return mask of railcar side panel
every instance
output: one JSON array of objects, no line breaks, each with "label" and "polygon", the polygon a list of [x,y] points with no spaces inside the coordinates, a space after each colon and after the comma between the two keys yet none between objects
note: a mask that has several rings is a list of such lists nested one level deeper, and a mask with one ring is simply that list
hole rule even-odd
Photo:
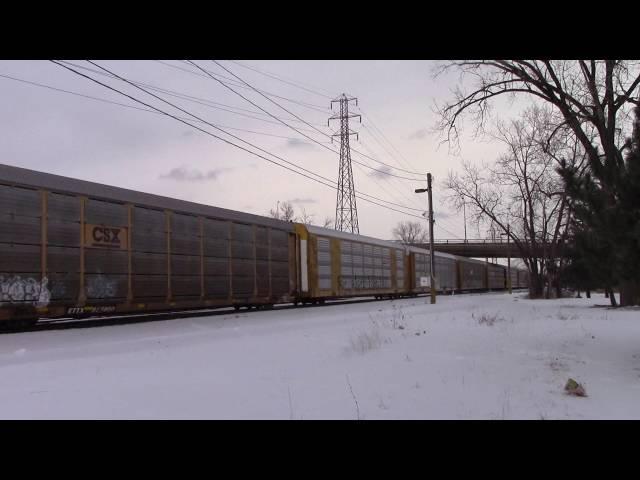
[{"label": "railcar side panel", "polygon": [[260,303],[272,303],[291,300],[297,288],[295,237],[293,232],[265,226],[236,222],[92,197],[0,183],[0,320],[86,314]]},{"label": "railcar side panel", "polygon": [[480,290],[486,288],[486,266],[481,262],[468,259],[458,259],[460,276],[460,290]]},{"label": "railcar side panel", "polygon": [[0,307],[0,319],[17,318],[28,318],[35,315],[36,308],[48,304],[50,297],[48,280],[42,270],[43,233],[42,194],[39,190],[0,184],[0,235]]},{"label": "railcar side panel", "polygon": [[506,274],[506,267],[501,265],[491,264],[487,264],[488,288],[493,290],[506,288],[506,282],[505,284]]},{"label": "railcar side panel", "polygon": [[[308,273],[310,286],[308,294],[301,297],[316,298],[381,295],[395,294],[397,289],[392,280],[392,262],[391,245],[376,244],[349,234],[314,227],[315,233],[302,226],[298,226],[301,242],[304,235],[308,235]],[[393,267],[397,276],[398,270],[397,263],[393,263]]]},{"label": "railcar side panel", "polygon": [[457,289],[457,271],[455,259],[443,256],[436,255],[434,257],[436,281],[437,288],[441,291],[449,291]]},{"label": "railcar side panel", "polygon": [[511,266],[510,276],[512,289],[514,288],[518,288],[518,270],[512,267]]},{"label": "railcar side panel", "polygon": [[430,257],[428,253],[420,253],[413,251],[410,256],[413,268],[412,291],[418,293],[430,293],[430,287],[421,287],[421,277],[430,277]]}]

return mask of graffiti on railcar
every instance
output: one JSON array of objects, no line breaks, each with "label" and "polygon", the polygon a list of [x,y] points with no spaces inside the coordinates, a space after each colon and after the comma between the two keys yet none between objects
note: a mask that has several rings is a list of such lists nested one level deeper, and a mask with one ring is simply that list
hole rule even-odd
[{"label": "graffiti on railcar", "polygon": [[48,288],[48,279],[45,277],[40,280],[34,279],[33,277],[7,276],[0,274],[0,303],[23,303],[27,302],[39,307],[47,306],[50,302],[51,294]]},{"label": "graffiti on railcar", "polygon": [[117,281],[109,278],[101,274],[92,276],[87,279],[86,291],[88,296],[92,298],[108,298],[115,297],[117,293]]},{"label": "graffiti on railcar", "polygon": [[390,278],[377,276],[365,276],[356,275],[352,276],[340,276],[339,281],[341,288],[348,289],[377,289],[390,288]]},{"label": "graffiti on railcar", "polygon": [[85,314],[112,313],[116,311],[116,306],[112,305],[106,306],[95,306],[73,307],[69,307],[66,313],[72,315]]}]

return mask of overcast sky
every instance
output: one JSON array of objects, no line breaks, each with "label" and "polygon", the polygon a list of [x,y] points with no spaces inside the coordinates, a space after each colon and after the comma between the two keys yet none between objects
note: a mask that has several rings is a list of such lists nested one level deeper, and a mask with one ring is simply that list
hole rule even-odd
[{"label": "overcast sky", "polygon": [[[166,116],[76,96],[0,77],[1,104],[0,115],[0,141],[1,163],[264,215],[280,201],[293,201],[298,214],[303,206],[320,224],[325,217],[335,217],[336,191],[314,182],[214,138]],[[448,171],[458,169],[463,158],[476,162],[494,160],[502,149],[499,145],[465,136],[459,156],[450,154],[446,145],[439,146],[439,138],[430,132],[437,119],[432,110],[435,101],[445,102],[459,79],[456,75],[432,78],[433,61],[261,61],[241,60],[242,66],[227,60],[219,63],[257,88],[279,96],[272,99],[327,134],[339,129],[339,121],[326,128],[330,99],[344,92],[357,97],[359,108],[353,107],[353,113],[365,112],[362,126],[357,120],[349,126],[360,135],[351,139],[351,147],[394,167],[417,172],[431,172],[435,178],[435,238],[463,237],[463,215],[450,210],[443,200],[442,183]],[[191,101],[154,92],[190,112],[290,162],[327,177],[335,185],[338,173],[338,155],[316,144],[276,121],[224,86],[181,61],[100,61],[96,63],[126,78],[196,98]],[[0,61],[0,74],[139,108],[146,107],[47,61]],[[355,186],[358,191],[417,209],[426,208],[426,196],[412,193],[427,183],[395,178],[354,163]],[[360,233],[381,238],[392,238],[392,229],[400,220],[417,219],[358,200]],[[85,70],[80,71],[186,120],[189,116],[120,81]],[[249,88],[240,88],[221,78],[238,92],[278,117],[292,119],[290,115]],[[352,153],[352,160],[402,176],[417,177]],[[299,121],[286,121],[322,143],[330,140]],[[211,61],[197,61],[203,68],[232,79],[231,75]],[[190,118],[191,122],[238,144],[242,143]],[[245,67],[272,74],[304,88],[274,79]],[[479,232],[468,225],[468,237],[475,238]],[[97,69],[85,61],[71,61],[77,65]],[[339,138],[328,146],[339,151]],[[508,112],[500,105],[497,112]],[[290,100],[314,106],[303,106]]]}]

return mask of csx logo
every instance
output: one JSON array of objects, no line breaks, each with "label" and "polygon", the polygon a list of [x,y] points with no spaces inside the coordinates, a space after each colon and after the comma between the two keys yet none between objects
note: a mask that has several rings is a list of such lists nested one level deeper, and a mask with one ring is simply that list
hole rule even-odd
[{"label": "csx logo", "polygon": [[127,242],[128,241],[127,228],[123,227],[116,227],[100,225],[85,224],[85,246],[90,247],[110,248],[121,249],[128,249]]},{"label": "csx logo", "polygon": [[101,243],[120,244],[120,239],[118,238],[121,230],[116,228],[104,227],[93,227],[92,237],[95,242]]}]

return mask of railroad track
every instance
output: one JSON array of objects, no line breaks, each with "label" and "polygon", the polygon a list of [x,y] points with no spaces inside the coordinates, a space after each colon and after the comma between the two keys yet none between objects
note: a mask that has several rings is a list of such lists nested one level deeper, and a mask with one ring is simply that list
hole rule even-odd
[{"label": "railroad track", "polygon": [[[233,306],[211,309],[186,310],[165,312],[102,316],[81,319],[75,318],[62,318],[46,320],[39,320],[37,324],[26,328],[6,330],[0,330],[0,335],[51,330],[59,330],[79,328],[85,328],[143,323],[155,321],[174,320],[185,318],[195,318],[209,316],[219,316],[231,314],[237,311]],[[374,302],[413,298],[428,297],[428,294],[416,294],[415,296],[394,298],[395,299],[384,298],[364,297],[332,300],[328,300],[323,303],[298,305],[290,304],[275,305],[270,308],[241,308],[242,313],[305,308],[328,307],[332,306]],[[488,292],[472,291],[459,294],[468,295],[491,293],[496,293],[497,291]],[[525,289],[513,289],[516,291]]]},{"label": "railroad track", "polygon": [[[81,319],[75,318],[62,318],[46,320],[39,320],[37,324],[25,328],[6,330],[0,330],[0,334],[9,334],[53,330],[59,330],[79,328],[85,328],[142,323],[154,321],[172,320],[186,318],[195,318],[199,317],[228,315],[237,312],[233,307],[222,307],[224,308],[189,310],[152,313],[146,313],[119,315],[113,315]],[[284,310],[298,308],[312,308],[326,306],[343,305],[372,302],[386,300],[370,297],[327,301],[322,304],[311,304],[297,305],[289,304],[275,305],[267,310]],[[268,309],[251,309],[243,308],[242,313],[265,311]]]}]

